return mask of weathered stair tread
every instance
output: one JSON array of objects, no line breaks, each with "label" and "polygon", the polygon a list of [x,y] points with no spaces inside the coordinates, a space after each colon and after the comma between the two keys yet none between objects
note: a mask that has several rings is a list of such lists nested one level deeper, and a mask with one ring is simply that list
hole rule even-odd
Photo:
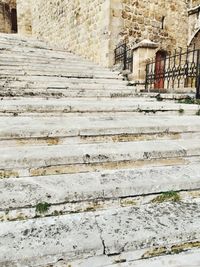
[{"label": "weathered stair tread", "polygon": [[148,102],[133,101],[133,99],[123,99],[125,98],[117,99],[104,99],[78,98],[47,99],[49,100],[39,98],[23,98],[25,99],[5,100],[7,99],[1,101],[0,112],[8,113],[9,112],[20,112],[18,113],[27,112],[45,112],[49,113],[58,112],[70,113],[75,112],[115,112],[119,111],[128,112],[140,112],[144,111],[149,112],[159,111],[163,112],[168,111],[174,111],[179,112],[180,108],[187,113],[191,114],[195,114],[199,109],[198,105],[194,105],[180,104],[164,102],[165,103],[146,101]]},{"label": "weathered stair tread", "polygon": [[52,261],[60,258],[69,260],[77,258],[84,258],[106,254],[108,255],[137,250],[143,248],[152,248],[152,246],[171,246],[177,243],[185,243],[199,240],[200,236],[200,203],[168,203],[162,204],[148,204],[139,208],[123,208],[90,213],[73,214],[60,216],[23,221],[0,223],[0,245],[1,249],[0,260],[1,266],[5,266],[5,261],[17,261],[22,265],[31,261],[33,266],[37,264],[42,260],[44,265],[45,258]]},{"label": "weathered stair tread", "polygon": [[0,169],[21,168],[30,168],[75,164],[82,164],[125,161],[148,160],[155,159],[174,158],[194,156],[200,156],[200,143],[198,139],[191,142],[191,140],[172,140],[129,142],[114,143],[86,144],[65,145],[49,146],[50,147],[42,146],[33,147],[28,146],[24,147],[10,147],[0,148]]},{"label": "weathered stair tread", "polygon": [[26,207],[27,208],[34,207],[40,202],[46,202],[50,204],[55,205],[62,203],[69,203],[103,199],[113,199],[155,194],[171,191],[196,190],[200,189],[200,168],[199,164],[191,164],[189,165],[183,165],[159,167],[124,170],[118,170],[98,172],[83,173],[59,175],[32,177],[4,179],[0,180],[0,210],[13,209]]},{"label": "weathered stair tread", "polygon": [[165,133],[166,135],[170,133],[189,133],[200,132],[200,120],[198,116],[164,116],[161,118],[157,116],[131,116],[127,115],[123,116],[118,116],[117,114],[114,116],[105,116],[100,118],[99,116],[81,117],[80,116],[66,117],[13,117],[8,118],[6,117],[0,117],[0,139],[4,139],[6,140],[18,138],[48,138],[52,137],[95,136],[131,134],[139,135],[146,134]]}]

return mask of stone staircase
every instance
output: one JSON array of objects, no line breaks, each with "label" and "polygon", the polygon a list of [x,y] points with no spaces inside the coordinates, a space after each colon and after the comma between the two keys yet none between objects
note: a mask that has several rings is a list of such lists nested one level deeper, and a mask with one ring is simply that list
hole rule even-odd
[{"label": "stone staircase", "polygon": [[[115,267],[200,266],[200,127],[199,106],[195,104],[184,104],[169,100],[157,101],[158,99],[140,93],[117,73],[96,65],[68,52],[51,50],[43,43],[30,39],[23,39],[17,36],[0,34],[0,41],[0,182],[0,267]],[[179,97],[169,95],[165,98]]]}]

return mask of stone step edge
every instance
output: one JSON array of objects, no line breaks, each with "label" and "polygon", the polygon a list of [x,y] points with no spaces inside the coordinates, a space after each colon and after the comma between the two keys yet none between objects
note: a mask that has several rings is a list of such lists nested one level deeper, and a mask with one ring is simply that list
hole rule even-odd
[{"label": "stone step edge", "polygon": [[[160,248],[169,248],[179,244],[189,244],[189,249],[192,244],[200,244],[199,219],[199,203],[183,204],[177,204],[166,203],[158,205],[148,205],[139,209],[130,207],[90,213],[64,215],[56,217],[40,218],[36,220],[29,220],[21,222],[6,222],[0,223],[0,243],[2,250],[0,257],[0,261],[8,264],[16,261],[23,263],[34,262],[35,265],[42,261],[48,263],[54,260],[65,259],[69,261],[94,256],[101,256],[105,255],[112,256],[121,254],[123,252],[128,252],[140,249],[151,249],[141,256],[143,258],[152,253],[151,247]],[[43,242],[43,246],[38,246],[38,241]],[[157,215],[152,221],[152,213]]]},{"label": "stone step edge", "polygon": [[[47,147],[42,146],[36,147],[27,146],[18,148],[14,147],[0,148],[1,158],[0,168],[9,167],[36,167],[48,166],[48,161],[51,161],[50,166],[68,164],[90,164],[95,163],[118,162],[123,161],[152,160],[163,158],[163,159],[189,157],[196,156],[200,156],[200,139],[194,140],[171,140],[147,141],[110,143],[92,144],[85,144],[59,145]],[[35,163],[30,164],[31,159]],[[12,159],[14,156],[14,162]],[[24,158],[26,159],[24,163]]]},{"label": "stone step edge", "polygon": [[[28,177],[16,179],[13,178],[0,180],[0,189],[1,193],[0,198],[0,221],[5,221],[21,220],[46,216],[59,216],[64,214],[94,211],[101,209],[123,207],[131,206],[138,207],[145,204],[152,203],[159,203],[167,201],[190,201],[196,198],[200,198],[200,168],[199,164],[192,164],[188,165],[183,165],[126,170],[107,171],[96,173],[85,173],[35,177]],[[88,190],[88,184],[90,184],[90,188]],[[168,191],[172,193],[167,195]]]},{"label": "stone step edge", "polygon": [[[152,249],[147,250],[143,249],[137,251],[123,252],[118,255],[104,256],[91,257],[87,259],[77,260],[69,262],[63,260],[53,263],[51,267],[65,267],[68,265],[79,267],[116,267],[118,263],[121,267],[159,267],[163,266],[172,267],[182,266],[179,264],[188,264],[193,264],[192,266],[200,267],[200,261],[199,257],[200,253],[199,242],[193,240],[192,242],[184,243],[178,243],[168,247],[169,248],[157,247],[152,247]],[[143,259],[143,255],[150,253],[147,258]],[[40,265],[39,267],[49,267],[46,265]]]}]

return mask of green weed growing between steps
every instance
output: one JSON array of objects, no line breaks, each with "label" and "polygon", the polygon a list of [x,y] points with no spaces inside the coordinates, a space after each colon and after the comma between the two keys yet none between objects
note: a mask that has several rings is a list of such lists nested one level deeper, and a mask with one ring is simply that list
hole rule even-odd
[{"label": "green weed growing between steps", "polygon": [[183,104],[195,104],[200,105],[200,99],[196,99],[188,97],[189,98],[182,99],[178,101],[178,103]]},{"label": "green weed growing between steps", "polygon": [[152,200],[152,203],[161,203],[169,201],[176,202],[180,202],[181,199],[179,194],[178,193],[173,191],[171,191],[163,193]]},{"label": "green weed growing between steps", "polygon": [[43,203],[38,203],[36,206],[36,213],[43,214],[47,212],[48,212],[49,209],[51,205],[49,203],[45,202]]}]

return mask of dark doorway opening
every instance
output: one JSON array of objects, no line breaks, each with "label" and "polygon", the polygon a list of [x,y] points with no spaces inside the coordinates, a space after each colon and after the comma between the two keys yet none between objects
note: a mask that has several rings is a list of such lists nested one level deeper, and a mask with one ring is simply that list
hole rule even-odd
[{"label": "dark doorway opening", "polygon": [[164,80],[165,66],[165,62],[167,54],[165,51],[159,51],[156,53],[155,68],[155,78],[154,89],[159,89],[157,90],[164,89]]},{"label": "dark doorway opening", "polygon": [[17,25],[17,13],[16,9],[12,8],[14,9],[11,9],[11,26],[12,24],[11,29],[13,33],[17,33],[18,28]]}]

